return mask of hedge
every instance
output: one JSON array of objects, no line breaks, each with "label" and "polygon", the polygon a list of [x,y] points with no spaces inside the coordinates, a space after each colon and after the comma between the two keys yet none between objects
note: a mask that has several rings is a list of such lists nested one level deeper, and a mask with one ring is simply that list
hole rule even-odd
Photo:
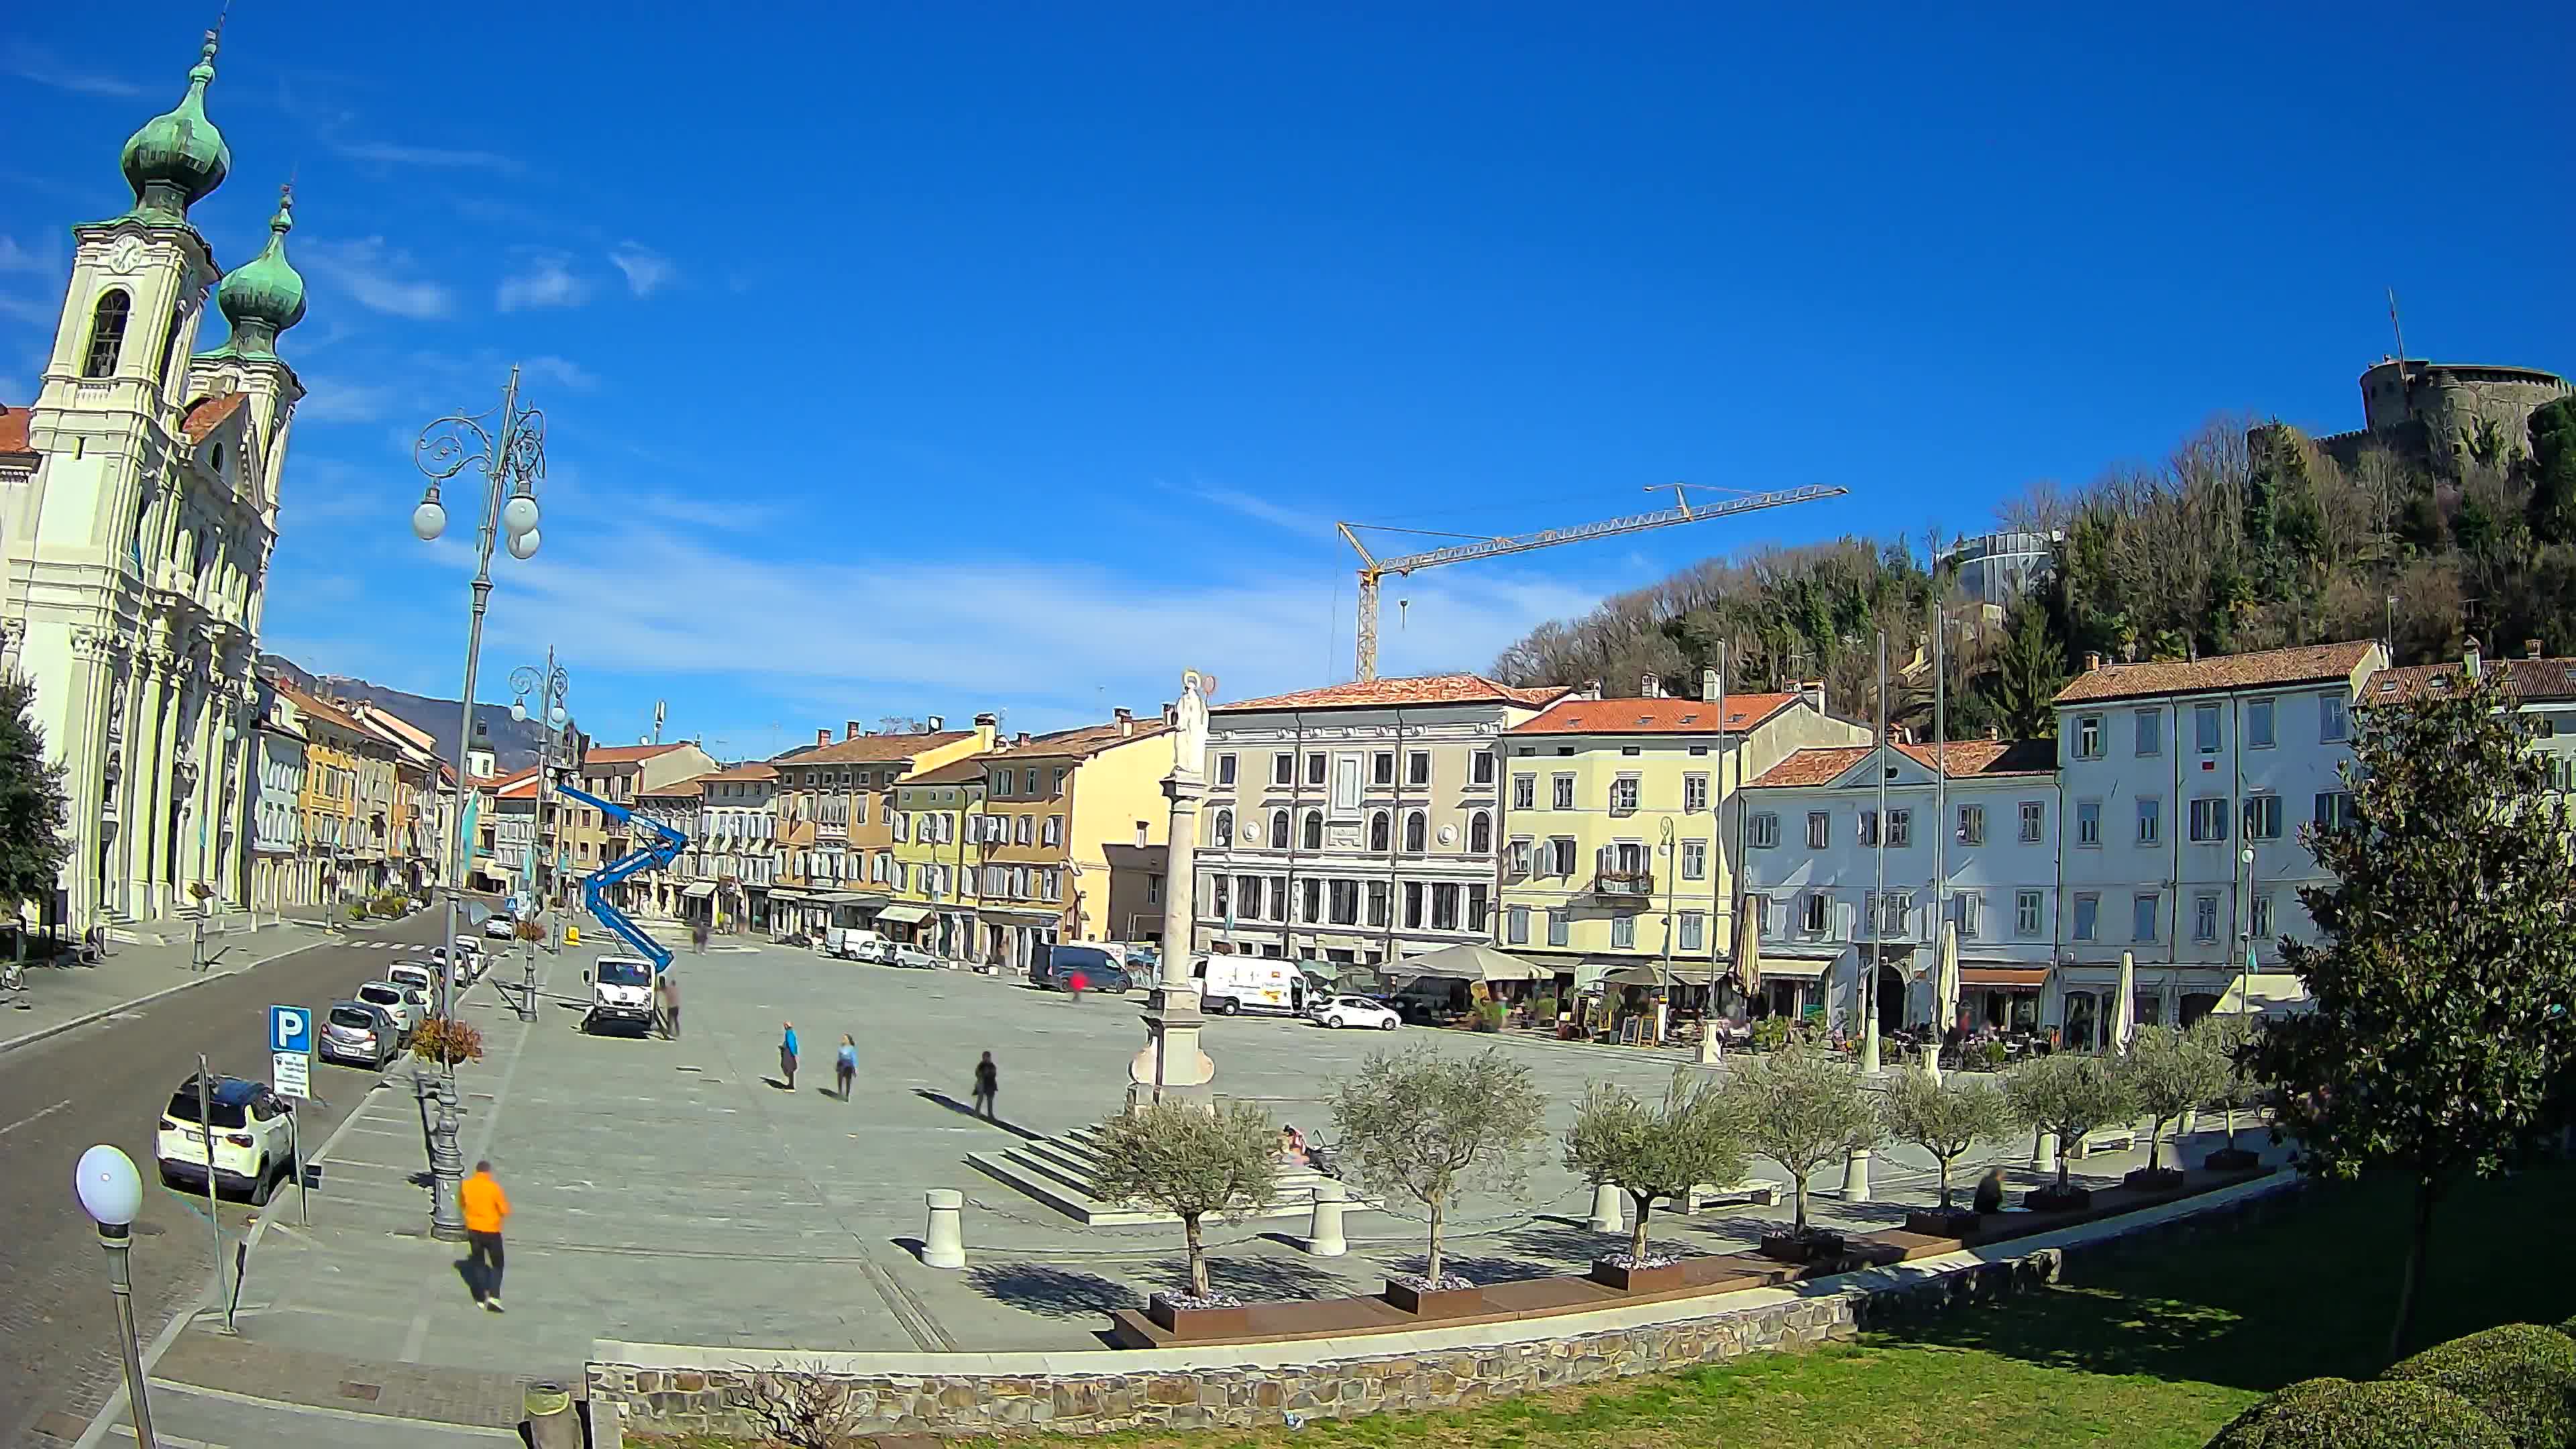
[{"label": "hedge", "polygon": [[2465,1399],[2432,1383],[2416,1381],[2352,1381],[2328,1377],[2291,1384],[2252,1406],[2210,1440],[2205,1449],[2513,1449],[2514,1439]]},{"label": "hedge", "polygon": [[2517,1449],[2565,1449],[2576,1440],[2576,1340],[2553,1329],[2530,1324],[2505,1324],[2430,1348],[2390,1368],[2384,1378],[2390,1381],[2415,1381],[2433,1384],[2465,1398],[2510,1435]]}]

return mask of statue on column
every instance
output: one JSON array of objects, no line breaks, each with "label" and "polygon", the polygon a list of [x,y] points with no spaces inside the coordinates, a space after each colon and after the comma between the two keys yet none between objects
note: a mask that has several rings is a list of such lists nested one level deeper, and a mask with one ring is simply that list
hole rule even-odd
[{"label": "statue on column", "polygon": [[1174,772],[1196,776],[1202,772],[1208,731],[1207,695],[1213,691],[1216,680],[1193,669],[1184,671],[1182,692],[1175,708],[1176,724],[1174,734]]}]

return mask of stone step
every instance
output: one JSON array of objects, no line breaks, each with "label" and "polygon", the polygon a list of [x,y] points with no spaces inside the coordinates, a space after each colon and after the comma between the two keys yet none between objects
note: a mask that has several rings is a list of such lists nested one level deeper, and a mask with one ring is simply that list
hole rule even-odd
[{"label": "stone step", "polygon": [[[1090,1126],[1056,1138],[1034,1139],[1000,1151],[970,1153],[966,1160],[970,1166],[1087,1225],[1112,1226],[1177,1223],[1175,1215],[1104,1202],[1096,1190],[1097,1155],[1091,1144],[1099,1130]],[[1267,1208],[1243,1216],[1263,1218],[1302,1217],[1310,1212],[1315,1186],[1327,1178],[1310,1168],[1281,1173],[1276,1201]],[[1349,1209],[1365,1210],[1375,1205],[1355,1198]]]}]

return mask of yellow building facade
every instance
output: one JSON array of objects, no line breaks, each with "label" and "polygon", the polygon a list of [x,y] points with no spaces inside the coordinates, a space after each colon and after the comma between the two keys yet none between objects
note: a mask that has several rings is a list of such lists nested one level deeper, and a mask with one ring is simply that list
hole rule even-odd
[{"label": "yellow building facade", "polygon": [[970,838],[984,799],[985,774],[980,755],[971,755],[900,780],[895,788],[888,889],[895,901],[877,914],[879,928],[891,936],[918,944],[945,958],[966,959],[972,955],[976,921],[973,891],[981,850]]},{"label": "yellow building facade", "polygon": [[1868,728],[1828,716],[1818,692],[1731,695],[1723,699],[1569,697],[1503,733],[1503,814],[1497,942],[1504,950],[1554,970],[1560,985],[1579,988],[1613,975],[1619,984],[1662,978],[1702,986],[1729,968],[1733,955],[1738,789],[1801,747],[1867,743]]}]

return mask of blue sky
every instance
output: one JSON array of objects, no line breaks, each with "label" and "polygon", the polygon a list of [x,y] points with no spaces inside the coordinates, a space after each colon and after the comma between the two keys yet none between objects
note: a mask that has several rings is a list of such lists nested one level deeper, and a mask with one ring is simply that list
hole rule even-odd
[{"label": "blue sky", "polygon": [[[2357,372],[2390,348],[2383,288],[2398,288],[2411,352],[2571,369],[2576,313],[2563,246],[2576,221],[2551,148],[2567,129],[2564,8],[2270,7],[1934,18],[1913,7],[1757,14],[1713,6],[1465,7],[817,6],[738,25],[703,7],[443,6],[433,27],[389,9],[247,1],[234,7],[209,108],[233,147],[233,177],[195,213],[226,265],[247,259],[290,172],[312,312],[282,347],[312,389],[293,442],[264,640],[309,666],[452,693],[461,654],[464,553],[411,540],[409,438],[440,412],[491,405],[512,360],[553,420],[542,554],[500,562],[486,677],[561,647],[587,728],[631,739],[667,697],[674,729],[754,757],[852,717],[1005,709],[1009,728],[1044,729],[1166,699],[1185,664],[1217,672],[1228,695],[1307,685],[1349,670],[1350,563],[1333,518],[1500,532],[1631,512],[1648,484],[1846,485],[1847,500],[1426,574],[1388,589],[1387,671],[1480,666],[1527,627],[1710,553],[1849,532],[1976,528],[2023,486],[2158,455],[2214,413],[2249,409],[2329,431],[2358,423]],[[32,10],[0,42],[0,397],[31,399],[68,261],[68,226],[126,205],[115,154],[129,131],[176,99],[211,8],[138,3]]]}]

